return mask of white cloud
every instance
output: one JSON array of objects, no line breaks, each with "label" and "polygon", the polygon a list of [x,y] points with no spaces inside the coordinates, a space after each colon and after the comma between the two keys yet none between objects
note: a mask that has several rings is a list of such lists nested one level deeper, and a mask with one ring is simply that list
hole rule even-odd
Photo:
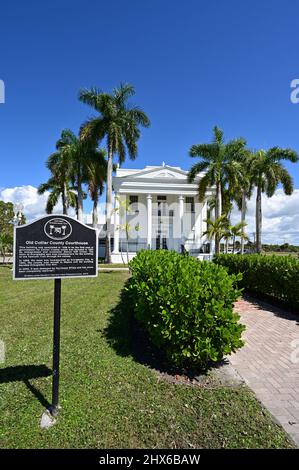
[{"label": "white cloud", "polygon": [[[37,193],[37,188],[28,184],[27,186],[23,186],[10,188],[0,188],[0,200],[3,200],[5,202],[13,202],[11,203],[21,202],[24,207],[23,211],[26,217],[27,223],[46,214],[45,210],[47,199],[49,195],[49,192],[45,192],[42,196]],[[60,200],[55,208],[54,213],[62,213],[62,205]]]},{"label": "white cloud", "polygon": [[[47,199],[50,193],[47,191],[42,195],[38,195],[36,187],[29,185],[23,186],[8,188],[0,188],[0,200],[13,203],[20,202],[25,206],[23,211],[26,217],[26,221],[30,222],[47,214],[45,210]],[[103,204],[99,204],[99,210],[98,219],[100,224],[106,223],[104,213],[105,208]],[[62,214],[62,202],[60,200],[53,212],[55,214]],[[87,224],[92,222],[92,213],[84,213],[84,220]],[[70,216],[75,217],[75,210],[71,208],[68,212]]]},{"label": "white cloud", "polygon": [[[273,243],[282,244],[285,242],[299,245],[299,189],[296,189],[291,196],[287,196],[284,194],[282,189],[278,189],[272,198],[267,198],[263,193],[262,198],[262,212],[263,216],[262,239],[263,243]],[[246,218],[247,228],[246,226],[246,231],[252,241],[255,230],[255,201],[256,193],[254,193],[252,197],[248,202],[248,208]],[[233,224],[234,224],[240,221],[240,212],[235,208],[234,208],[231,219]]]}]

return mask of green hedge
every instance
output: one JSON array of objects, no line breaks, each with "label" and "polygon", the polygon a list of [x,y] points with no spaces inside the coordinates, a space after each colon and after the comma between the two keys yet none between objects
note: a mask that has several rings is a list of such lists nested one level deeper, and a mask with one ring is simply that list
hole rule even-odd
[{"label": "green hedge", "polygon": [[135,315],[142,324],[149,335],[153,343],[164,351],[171,363],[181,367],[206,367],[209,363],[221,360],[223,356],[229,354],[242,346],[241,334],[245,327],[238,323],[239,317],[233,310],[233,304],[242,292],[235,286],[242,276],[229,276],[225,269],[212,263],[201,262],[191,257],[174,252],[162,250],[156,251],[141,251],[130,263],[132,275],[129,289],[133,295]]},{"label": "green hedge", "polygon": [[230,254],[224,255],[215,255],[213,260],[216,264],[226,267],[230,274],[243,273],[242,280],[239,281],[239,286],[248,289],[259,294],[264,294],[284,302],[289,306],[298,310],[299,308],[299,263],[296,258],[289,256],[280,256],[274,255],[270,256],[253,254],[254,255],[234,255]]}]

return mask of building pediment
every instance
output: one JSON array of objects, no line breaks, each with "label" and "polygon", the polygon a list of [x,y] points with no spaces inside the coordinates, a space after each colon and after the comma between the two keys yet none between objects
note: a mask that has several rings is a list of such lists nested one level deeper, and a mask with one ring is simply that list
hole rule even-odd
[{"label": "building pediment", "polygon": [[[163,164],[160,166],[147,166],[143,169],[125,169],[119,168],[116,170],[116,174],[113,178],[113,188],[115,192],[119,192],[125,194],[140,194],[144,193],[161,194],[182,194],[195,196],[198,192],[198,180],[190,184],[187,179],[188,172],[183,170],[179,167],[174,167]],[[201,174],[197,176],[200,178]]]},{"label": "building pediment", "polygon": [[178,179],[182,180],[187,178],[187,172],[179,168],[167,166],[152,167],[148,167],[135,173],[124,176],[124,178],[132,180],[147,179],[145,180],[170,179]]}]

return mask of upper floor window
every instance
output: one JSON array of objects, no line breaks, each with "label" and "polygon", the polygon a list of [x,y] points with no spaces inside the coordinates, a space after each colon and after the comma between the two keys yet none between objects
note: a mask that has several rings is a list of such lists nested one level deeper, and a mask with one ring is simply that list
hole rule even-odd
[{"label": "upper floor window", "polygon": [[163,216],[167,215],[167,196],[165,195],[158,195],[157,197],[158,215],[159,216]]},{"label": "upper floor window", "polygon": [[133,212],[138,212],[138,195],[130,195],[129,198],[130,210]]},{"label": "upper floor window", "polygon": [[186,203],[186,212],[190,212],[194,213],[195,212],[194,197],[186,197],[185,201]]}]

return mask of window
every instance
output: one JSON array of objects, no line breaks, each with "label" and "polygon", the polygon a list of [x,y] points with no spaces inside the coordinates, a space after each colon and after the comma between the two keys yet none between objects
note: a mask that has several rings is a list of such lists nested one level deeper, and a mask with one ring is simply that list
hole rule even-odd
[{"label": "window", "polygon": [[138,207],[138,196],[136,195],[131,195],[129,196],[130,210],[133,212],[137,213],[139,212]]},{"label": "window", "polygon": [[186,197],[185,201],[186,203],[186,212],[189,212],[194,213],[195,211],[194,201],[194,197]]},{"label": "window", "polygon": [[158,215],[159,216],[163,216],[167,215],[167,196],[162,195],[158,195],[157,197]]}]

